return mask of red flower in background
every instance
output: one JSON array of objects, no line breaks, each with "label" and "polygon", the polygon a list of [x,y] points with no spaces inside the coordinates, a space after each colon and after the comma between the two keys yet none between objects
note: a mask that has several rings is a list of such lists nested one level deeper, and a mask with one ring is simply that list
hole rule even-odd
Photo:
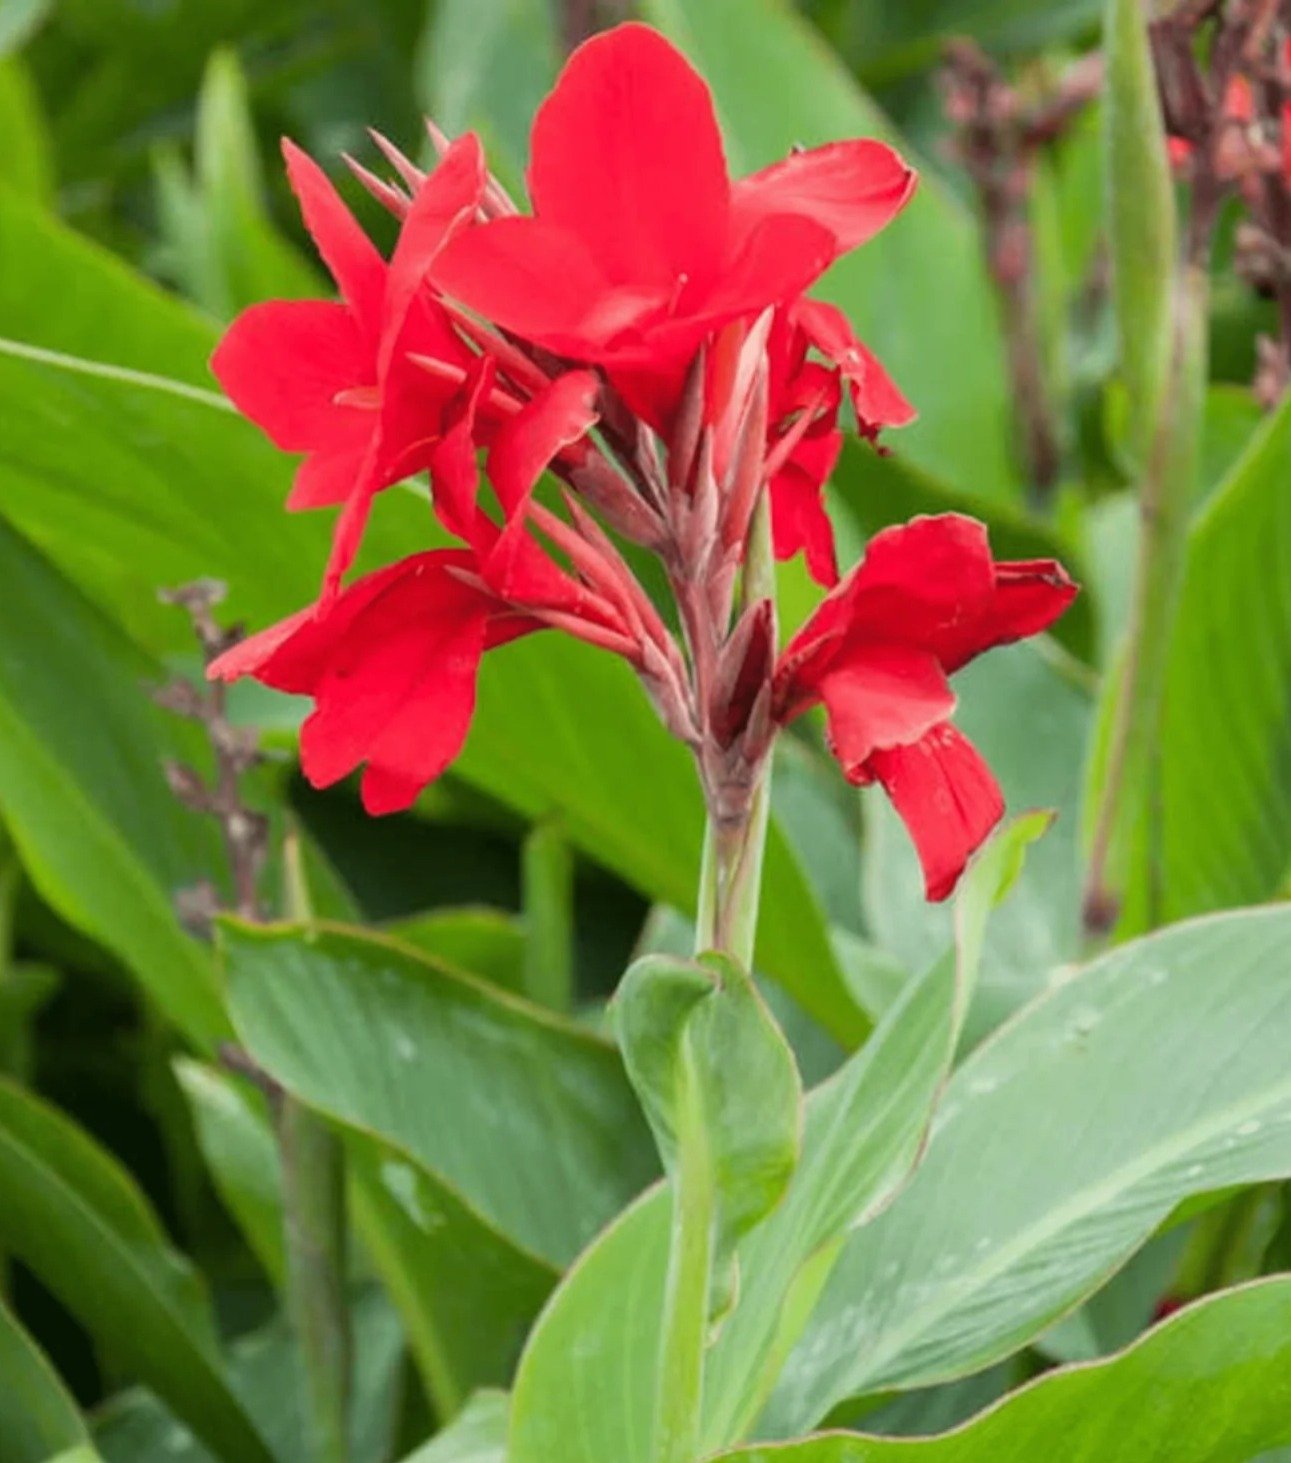
[{"label": "red flower in background", "polygon": [[872,140],[841,142],[801,153],[736,183],[729,179],[710,93],[702,79],[667,41],[646,26],[628,23],[586,43],[575,52],[534,121],[528,178],[534,216],[492,219],[450,241],[431,271],[439,287],[499,325],[566,358],[602,364],[631,407],[657,428],[667,428],[692,354],[705,336],[726,322],[796,299],[837,258],[881,230],[910,199],[916,176],[889,147]]},{"label": "red flower in background", "polygon": [[995,562],[982,524],[952,513],[883,530],[870,541],[864,559],[823,602],[783,651],[774,676],[775,715],[784,724],[820,702],[826,707],[829,745],[851,783],[881,783],[911,834],[923,867],[928,898],[939,901],[951,892],[967,860],[1002,816],[1005,803],[994,776],[974,747],[950,722],[957,701],[947,678],[985,650],[1044,631],[1068,607],[1078,590],[1056,561]]}]

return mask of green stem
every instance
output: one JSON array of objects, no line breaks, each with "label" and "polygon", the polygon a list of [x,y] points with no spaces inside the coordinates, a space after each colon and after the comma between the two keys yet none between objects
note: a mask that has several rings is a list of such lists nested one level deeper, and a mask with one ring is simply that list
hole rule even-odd
[{"label": "green stem", "polygon": [[662,1323],[662,1346],[656,1409],[656,1463],[693,1463],[699,1453],[709,1298],[713,1262],[716,1207],[715,1183],[691,1060],[688,1052],[680,1076],[683,1084],[676,1165],[673,1178],[673,1208],[669,1258]]},{"label": "green stem", "polygon": [[1184,263],[1177,286],[1174,334],[1168,383],[1140,492],[1140,538],[1129,636],[1121,671],[1104,776],[1095,816],[1085,895],[1085,921],[1090,934],[1104,933],[1118,915],[1116,883],[1122,883],[1132,848],[1141,850],[1148,874],[1143,922],[1153,928],[1161,918],[1158,740],[1172,626],[1185,565],[1189,517],[1195,496],[1206,351],[1207,277],[1204,258]]},{"label": "green stem", "polygon": [[[729,953],[744,969],[752,970],[770,804],[771,759],[769,753],[750,795],[746,816],[738,825],[723,827],[710,816],[705,832],[698,903],[696,953],[714,949]],[[763,599],[775,604],[776,586],[769,499],[765,490],[759,497],[751,519],[739,603],[740,611]],[[774,616],[771,634],[775,636]]]},{"label": "green stem", "polygon": [[[656,1413],[656,1463],[694,1463],[699,1451],[717,1211],[717,1195],[704,1114],[688,1051],[682,1066],[677,1155],[673,1175],[673,1208]],[[734,823],[709,817],[705,835],[697,906],[696,953],[717,949],[731,956],[745,970],[752,971],[770,801],[771,758],[768,751],[751,790],[743,817]],[[764,490],[753,512],[741,584],[740,610],[763,599],[776,603],[769,502]]]},{"label": "green stem", "polygon": [[537,1003],[558,1011],[568,1011],[574,1003],[574,863],[568,842],[559,826],[551,822],[538,825],[525,840],[522,853],[523,904],[526,932],[523,978],[525,992]]},{"label": "green stem", "polygon": [[283,1176],[288,1306],[300,1349],[308,1407],[314,1433],[314,1456],[322,1463],[349,1463],[348,1414],[351,1357],[344,1280],[345,1238],[344,1173],[339,1142],[328,1126],[289,1094],[283,1098],[277,1119]]},{"label": "green stem", "polygon": [[[308,1417],[312,1428],[313,1457],[320,1463],[349,1463],[348,1421],[352,1358],[348,1303],[345,1289],[347,1232],[344,1159],[340,1140],[327,1123],[287,1092],[277,1106],[277,1129],[282,1170],[287,1306],[300,1353]],[[285,908],[287,918],[309,924],[313,914],[300,837],[293,828],[284,840]]]}]

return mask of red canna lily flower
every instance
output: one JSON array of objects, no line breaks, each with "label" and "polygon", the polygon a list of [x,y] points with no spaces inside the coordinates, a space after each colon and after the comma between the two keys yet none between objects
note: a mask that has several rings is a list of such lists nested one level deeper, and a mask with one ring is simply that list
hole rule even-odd
[{"label": "red canna lily flower", "polygon": [[479,480],[475,454],[476,412],[491,387],[493,364],[483,357],[446,414],[431,466],[439,488],[435,510],[466,547],[420,553],[371,574],[230,649],[209,667],[211,677],[230,681],[248,675],[275,689],[311,697],[316,706],[301,728],[301,767],[314,786],[328,786],[365,764],[361,790],[364,807],[374,815],[402,810],[454,760],[464,744],[474,710],[479,666],[486,651],[543,628],[556,627],[623,656],[648,676],[667,657],[667,631],[608,544],[598,554],[565,529],[580,559],[581,583],[548,558],[526,529],[534,484],[554,456],[593,425],[598,382],[587,372],[565,374],[496,430],[489,456],[490,477],[506,520],[500,527],[477,503]]},{"label": "red canna lily flower", "polygon": [[1055,561],[995,562],[982,524],[964,516],[923,517],[879,533],[870,542],[863,560],[824,601],[784,650],[774,674],[774,712],[782,725],[820,702],[826,707],[829,745],[851,783],[881,783],[911,834],[923,868],[928,899],[941,900],[952,891],[967,860],[1005,812],[998,783],[977,751],[950,723],[956,702],[948,677],[983,651],[1043,631],[1069,606],[1078,589]]},{"label": "red canna lily flower", "polygon": [[454,237],[433,264],[432,278],[446,292],[493,322],[563,357],[602,364],[629,404],[656,428],[667,429],[690,360],[702,339],[722,324],[795,299],[837,258],[884,227],[910,198],[917,176],[889,147],[872,140],[839,142],[801,153],[734,184],[729,178],[709,90],[683,57],[655,31],[634,22],[595,37],[576,50],[534,121],[529,179],[534,215],[493,218]]},{"label": "red canna lily flower", "polygon": [[[345,538],[354,541],[370,494],[425,466],[443,413],[474,356],[422,283],[433,256],[479,205],[485,174],[478,140],[461,138],[412,199],[394,256],[386,263],[316,164],[290,142],[283,142],[287,169],[307,226],[339,288],[341,301],[270,301],[250,307],[234,322],[212,357],[213,370],[236,405],[283,450],[305,453],[287,506],[299,509],[359,500]],[[414,353],[451,363],[458,375],[436,379],[409,359]]]}]

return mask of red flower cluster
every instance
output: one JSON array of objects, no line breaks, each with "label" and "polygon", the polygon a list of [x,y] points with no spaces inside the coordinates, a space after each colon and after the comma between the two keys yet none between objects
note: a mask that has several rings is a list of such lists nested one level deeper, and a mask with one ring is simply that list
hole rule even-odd
[{"label": "red flower cluster", "polygon": [[[363,766],[363,802],[373,813],[402,809],[455,758],[468,732],[483,653],[525,634],[555,627],[623,657],[637,672],[670,729],[694,749],[712,815],[737,822],[779,726],[823,702],[832,748],[852,782],[881,782],[913,833],[933,899],[943,897],[1003,809],[995,779],[949,721],[955,702],[946,677],[983,649],[1045,628],[1076,591],[1056,563],[995,564],[980,524],[951,515],[879,534],[862,564],[840,583],[822,491],[842,443],[838,419],[845,392],[865,436],[911,421],[913,410],[839,312],[804,295],[826,267],[887,224],[910,198],[916,176],[890,148],[873,141],[834,142],[732,182],[706,86],[680,55],[648,27],[627,24],[580,47],[535,119],[529,177],[533,214],[521,215],[486,169],[477,138],[435,139],[441,161],[427,174],[382,141],[399,183],[354,170],[401,224],[390,261],[378,253],[315,164],[288,143],[287,167],[309,229],[338,286],[340,301],[271,302],[249,309],[230,329],[212,362],[230,397],[286,451],[305,453],[288,506],[343,505],[319,602],[237,646],[211,668],[226,680],[247,674],[316,703],[302,730],[302,767],[323,786]],[[735,596],[759,503],[768,494],[776,555],[804,552],[813,576],[833,591],[777,660],[772,600]],[[433,514],[454,540],[344,585],[376,493],[422,470],[429,473]],[[663,562],[682,624],[680,643],[628,567],[617,541],[644,546]],[[545,471],[564,483],[561,512],[533,496]],[[482,493],[478,452],[483,450],[491,496]]]}]

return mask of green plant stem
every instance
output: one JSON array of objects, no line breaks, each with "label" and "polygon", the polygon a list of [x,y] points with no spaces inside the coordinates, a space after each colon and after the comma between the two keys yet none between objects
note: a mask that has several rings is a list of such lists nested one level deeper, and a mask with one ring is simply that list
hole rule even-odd
[{"label": "green plant stem", "polygon": [[[688,1086],[678,1105],[685,1118],[679,1139],[673,1182],[673,1212],[656,1413],[656,1463],[693,1463],[698,1455],[702,1420],[703,1382],[714,1255],[717,1197],[698,1086],[690,1077],[688,1061],[683,1064],[681,1081]],[[750,792],[744,817],[733,824],[709,817],[705,835],[697,908],[696,953],[717,949],[731,956],[746,970],[752,970],[769,813],[771,757],[768,750]],[[762,600],[776,601],[769,500],[763,490],[751,520],[740,594],[740,610]]]},{"label": "green plant stem", "polygon": [[1140,492],[1140,535],[1130,627],[1110,736],[1105,773],[1096,810],[1085,893],[1085,923],[1091,935],[1106,932],[1118,915],[1115,886],[1131,842],[1142,847],[1148,870],[1146,924],[1154,928],[1162,919],[1156,755],[1173,620],[1185,568],[1188,524],[1195,494],[1206,355],[1208,286],[1204,250],[1182,266],[1176,289],[1170,368],[1165,393]]},{"label": "green plant stem", "polygon": [[308,1409],[314,1433],[314,1456],[322,1463],[349,1463],[348,1410],[350,1384],[350,1343],[344,1283],[345,1231],[344,1173],[339,1142],[329,1128],[307,1108],[288,1095],[283,1098],[277,1118],[283,1177],[288,1306],[300,1349]]},{"label": "green plant stem", "polygon": [[557,1011],[569,1011],[574,1000],[574,862],[567,839],[558,825],[550,822],[538,825],[525,840],[522,852],[523,905],[526,930],[523,976],[525,992],[536,1002]]},{"label": "green plant stem", "polygon": [[[710,816],[705,832],[698,903],[696,953],[714,949],[731,954],[744,969],[752,969],[770,803],[771,757],[767,755],[752,789],[745,818],[736,826],[723,826]],[[768,494],[762,492],[752,515],[741,583],[740,610],[764,599],[774,604],[776,587]],[[775,636],[774,616],[771,634]]]},{"label": "green plant stem", "polygon": [[[276,1113],[283,1196],[287,1307],[299,1349],[308,1417],[313,1431],[313,1456],[321,1463],[349,1463],[348,1423],[352,1357],[349,1313],[345,1288],[347,1231],[344,1157],[340,1141],[329,1125],[287,1092],[278,1099]],[[288,918],[309,924],[313,915],[300,838],[293,828],[284,841],[285,907]]]},{"label": "green plant stem", "polygon": [[685,1087],[679,1109],[682,1115],[673,1183],[673,1208],[669,1258],[662,1323],[662,1346],[657,1398],[655,1456],[658,1463],[693,1463],[699,1452],[709,1297],[714,1253],[716,1191],[696,1082],[688,1054],[679,1079]]}]

